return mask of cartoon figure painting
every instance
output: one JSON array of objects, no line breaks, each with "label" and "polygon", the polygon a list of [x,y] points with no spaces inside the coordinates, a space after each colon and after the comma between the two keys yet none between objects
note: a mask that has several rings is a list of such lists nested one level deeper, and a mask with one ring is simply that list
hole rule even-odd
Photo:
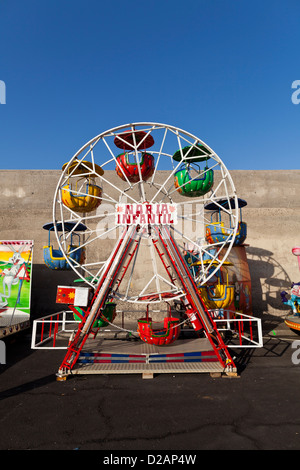
[{"label": "cartoon figure painting", "polygon": [[0,243],[0,310],[1,318],[14,315],[15,314],[20,315],[24,314],[28,316],[30,313],[30,299],[31,269],[33,241],[4,241],[3,239]]},{"label": "cartoon figure painting", "polygon": [[294,315],[298,317],[300,316],[300,283],[292,283],[290,295],[290,298],[287,297],[288,293],[286,291],[282,291],[280,295],[281,295],[281,299],[283,303],[283,304],[288,305],[290,306]]}]

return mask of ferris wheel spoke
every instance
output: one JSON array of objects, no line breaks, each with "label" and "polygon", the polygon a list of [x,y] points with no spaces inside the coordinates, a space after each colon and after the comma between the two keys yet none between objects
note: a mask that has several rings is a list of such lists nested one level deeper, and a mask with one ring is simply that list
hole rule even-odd
[{"label": "ferris wheel spoke", "polygon": [[[116,186],[110,181],[102,176],[101,175],[101,179],[110,186],[114,189],[121,195],[125,196],[124,191],[119,188]],[[128,195],[126,195],[132,202],[137,204],[139,202],[136,199]]]},{"label": "ferris wheel spoke", "polygon": [[112,156],[112,160],[115,162],[117,167],[118,167],[122,174],[129,186],[129,188],[132,188],[132,184],[131,183],[128,179],[125,172],[112,151],[105,138],[103,138],[103,141],[109,151]]},{"label": "ferris wheel spoke", "polygon": [[128,298],[128,294],[130,289],[133,276],[136,262],[140,246],[141,241],[142,233],[139,233],[138,236],[136,252],[135,252],[134,256],[130,273],[128,282],[127,283],[127,287],[125,293],[125,299]]},{"label": "ferris wheel spoke", "polygon": [[[174,174],[181,165],[183,161],[179,161],[177,165],[173,169],[170,173],[168,177],[162,185],[160,189],[153,197],[151,201],[152,203],[158,196],[158,195],[162,190],[163,188],[168,194],[168,191],[165,187],[168,182],[174,175]],[[182,155],[182,150],[180,145],[180,141],[177,133],[178,144],[181,152],[181,157]]]},{"label": "ferris wheel spoke", "polygon": [[135,133],[133,127],[132,129],[133,133],[132,133],[134,145],[134,150],[135,158],[137,166],[139,177],[138,186],[142,202],[144,202],[146,201],[145,192],[143,184],[142,174],[141,173],[141,169],[138,151],[137,149],[137,145]]},{"label": "ferris wheel spoke", "polygon": [[[159,279],[157,266],[156,259],[155,250],[152,239],[151,239],[151,243],[150,243],[149,243],[151,258],[153,271],[155,275],[155,279],[157,292],[160,292],[161,290]],[[159,296],[159,297],[161,301],[161,296]],[[150,240],[148,240],[149,242],[150,242]]]},{"label": "ferris wheel spoke", "polygon": [[157,161],[156,162],[155,167],[151,180],[151,184],[153,184],[155,176],[156,176],[157,169],[160,161],[161,155],[164,145],[166,137],[168,130],[167,128],[166,128],[163,136],[159,152],[157,157]]},{"label": "ferris wheel spoke", "polygon": [[116,204],[119,202],[111,196],[105,192],[103,192],[102,195],[101,200],[102,198],[102,202],[107,202],[111,203]]},{"label": "ferris wheel spoke", "polygon": [[174,174],[177,169],[180,165],[180,161],[176,166],[174,170],[173,170],[165,181],[162,185],[160,189],[152,198],[150,202],[152,203],[157,199],[158,195],[162,190],[163,187],[165,190],[165,187],[167,183]]},{"label": "ferris wheel spoke", "polygon": [[[174,232],[178,233],[182,238],[188,242],[190,247],[194,247],[192,251],[196,251],[198,254],[202,271],[202,280],[200,276],[200,278],[203,282],[203,275],[207,277],[207,274],[211,268],[213,266],[214,269],[207,278],[206,280],[214,275],[222,264],[226,258],[225,254],[220,260],[219,257],[223,249],[228,244],[228,240],[222,242],[207,246],[207,248],[205,251],[205,246],[201,245],[173,227]],[[206,253],[209,257],[209,262],[206,267],[204,264],[203,253]],[[215,249],[215,254],[211,253],[208,249]],[[182,251],[184,248],[182,246]],[[213,265],[214,264],[215,262],[216,266]]]},{"label": "ferris wheel spoke", "polygon": [[221,196],[217,196],[217,191],[220,190],[222,189],[220,188],[224,188],[225,193],[224,197],[228,198],[228,192],[226,182],[226,176],[225,178],[222,174],[222,177],[217,185],[217,186],[212,189],[211,200],[219,199],[220,197]]},{"label": "ferris wheel spoke", "polygon": [[151,285],[156,276],[155,277],[155,273],[152,277],[147,283],[141,291],[137,294],[136,298],[139,299],[137,298],[142,298],[150,285]]},{"label": "ferris wheel spoke", "polygon": [[117,229],[116,225],[111,228],[106,230],[102,233],[97,233],[97,230],[90,232],[93,233],[96,231],[97,235],[93,238],[90,238],[81,244],[81,248],[85,248],[86,247],[97,240],[98,240]]}]

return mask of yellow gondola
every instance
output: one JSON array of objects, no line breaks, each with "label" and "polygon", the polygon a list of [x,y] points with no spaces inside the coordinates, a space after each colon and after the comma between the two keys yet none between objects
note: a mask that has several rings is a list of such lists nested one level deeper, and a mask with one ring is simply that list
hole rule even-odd
[{"label": "yellow gondola", "polygon": [[[225,309],[229,307],[232,303],[234,301],[235,287],[234,285],[229,284],[228,277],[228,272],[226,268],[227,278],[226,283],[221,282],[221,272],[218,273],[218,282],[212,286],[208,285],[198,287],[199,292],[204,302],[208,309]],[[227,266],[232,266],[232,263],[225,261],[223,263],[224,267]],[[214,265],[217,261],[213,261],[210,265]],[[206,259],[207,263],[210,261]],[[198,262],[193,264],[200,264]]]},{"label": "yellow gondola", "polygon": [[[99,166],[91,162],[75,160],[68,169],[68,183],[62,187],[62,201],[64,205],[75,212],[83,213],[95,211],[102,201],[102,188],[96,184],[95,179],[98,176],[102,176],[104,173],[103,169]],[[72,177],[78,177],[75,182],[75,187],[70,181]],[[66,168],[67,164],[64,164],[62,168],[64,170]]]},{"label": "yellow gondola", "polygon": [[201,296],[207,308],[212,309],[225,309],[230,306],[234,299],[234,285],[220,284],[219,283],[212,287],[208,286],[200,287],[199,290]]}]

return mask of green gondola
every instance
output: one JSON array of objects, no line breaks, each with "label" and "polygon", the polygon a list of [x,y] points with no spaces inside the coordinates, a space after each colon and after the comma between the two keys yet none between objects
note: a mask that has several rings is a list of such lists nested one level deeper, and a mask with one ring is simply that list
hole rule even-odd
[{"label": "green gondola", "polygon": [[196,146],[187,146],[175,152],[172,158],[176,161],[181,161],[181,160],[188,163],[195,162],[200,162],[205,161],[209,158],[211,153],[208,148],[201,144],[197,144]]},{"label": "green gondola", "polygon": [[174,160],[183,162],[179,170],[174,173],[174,186],[181,195],[189,197],[198,197],[204,195],[213,187],[214,179],[214,174],[213,170],[208,168],[207,163],[203,171],[196,162],[207,161],[210,157],[209,150],[202,145],[193,146],[188,146],[174,153],[173,158]]},{"label": "green gondola", "polygon": [[[197,197],[201,196],[205,194],[213,187],[214,179],[214,174],[213,170],[206,167],[202,172],[199,166],[197,171],[191,163],[187,165],[183,165],[174,175],[174,181],[175,187],[180,194],[184,196],[191,197]],[[196,174],[193,176],[193,172]]]}]

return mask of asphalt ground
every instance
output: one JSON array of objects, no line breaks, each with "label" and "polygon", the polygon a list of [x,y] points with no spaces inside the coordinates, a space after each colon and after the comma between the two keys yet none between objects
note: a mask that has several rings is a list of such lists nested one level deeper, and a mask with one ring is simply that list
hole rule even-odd
[{"label": "asphalt ground", "polygon": [[[1,450],[31,450],[98,451],[99,463],[106,463],[105,458],[130,454],[144,456],[141,462],[158,453],[191,455],[206,450],[300,450],[300,401],[298,397],[300,382],[300,369],[295,340],[299,342],[300,338],[281,323],[276,329],[264,334],[264,347],[259,349],[249,349],[236,353],[239,374],[238,378],[213,378],[207,374],[161,374],[147,380],[138,374],[126,375],[90,375],[69,377],[65,382],[58,382],[55,375],[64,356],[64,351],[53,351],[30,350],[31,337],[30,332],[7,343],[6,364],[0,365],[0,396]],[[72,456],[78,458],[80,454],[73,452]]]}]

